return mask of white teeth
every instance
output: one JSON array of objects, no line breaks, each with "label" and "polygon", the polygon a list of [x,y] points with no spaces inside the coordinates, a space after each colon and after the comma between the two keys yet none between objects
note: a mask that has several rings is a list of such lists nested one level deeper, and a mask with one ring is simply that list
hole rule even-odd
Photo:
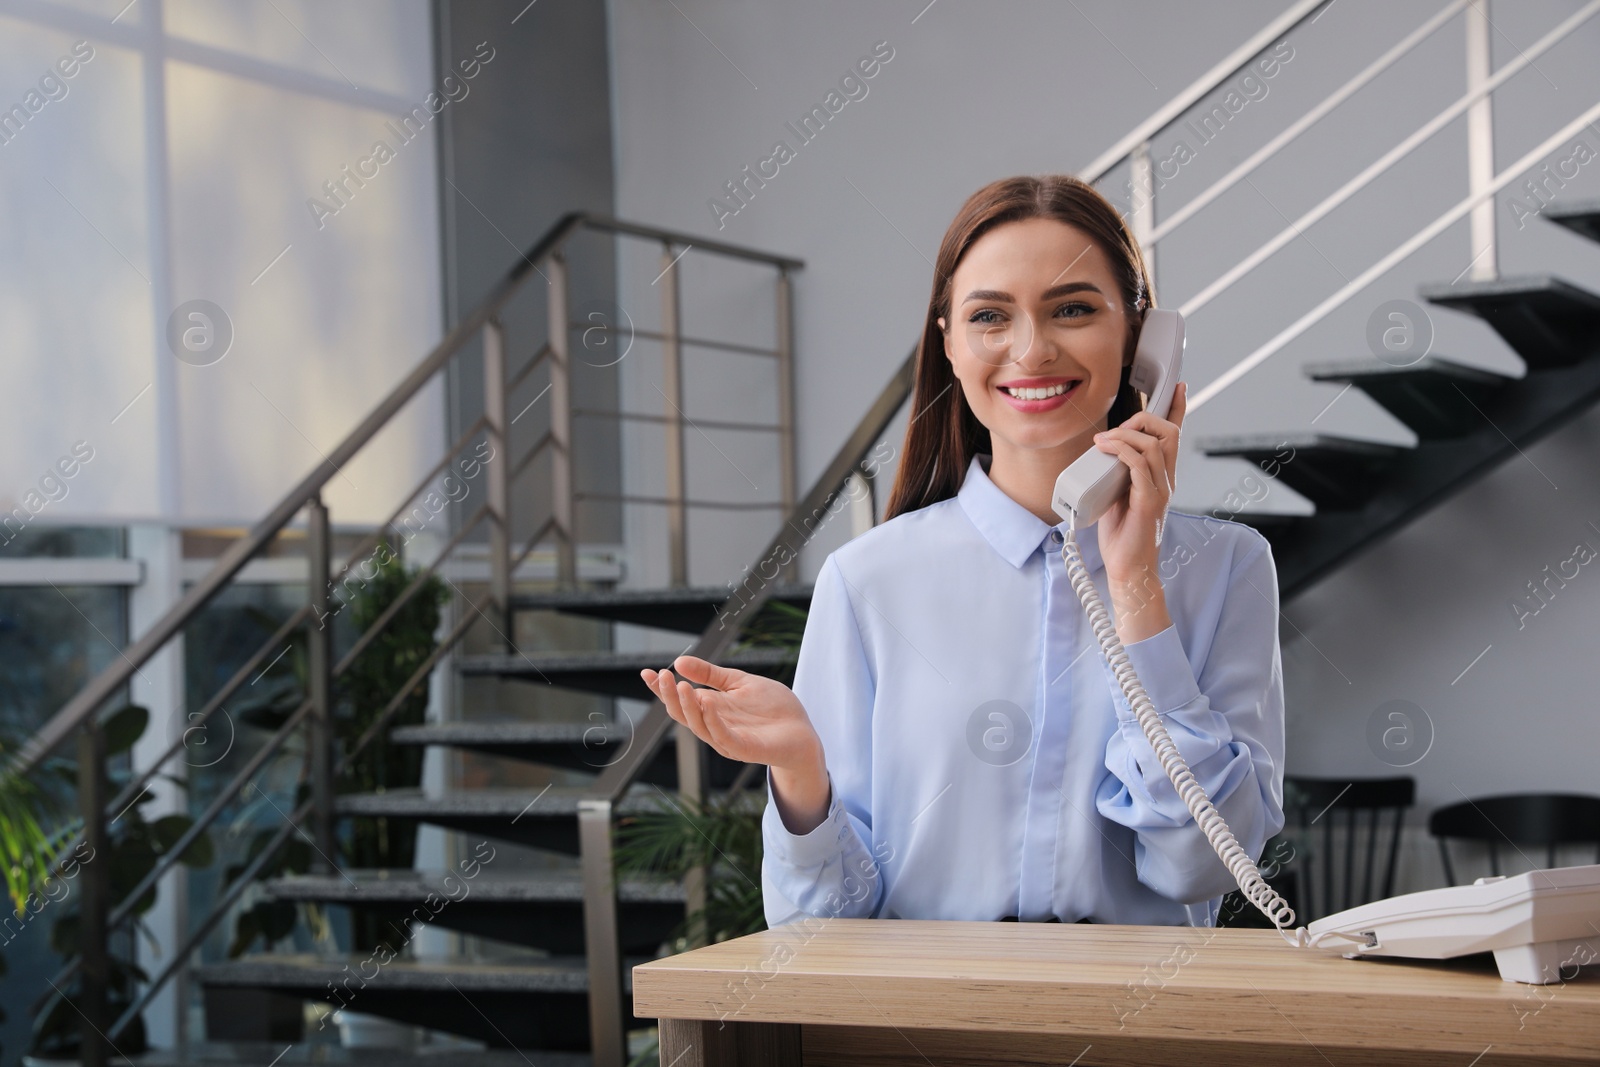
[{"label": "white teeth", "polygon": [[1065,382],[1049,387],[1028,387],[1022,388],[1000,387],[1016,398],[1027,400],[1039,400],[1059,395],[1069,390],[1075,383]]}]

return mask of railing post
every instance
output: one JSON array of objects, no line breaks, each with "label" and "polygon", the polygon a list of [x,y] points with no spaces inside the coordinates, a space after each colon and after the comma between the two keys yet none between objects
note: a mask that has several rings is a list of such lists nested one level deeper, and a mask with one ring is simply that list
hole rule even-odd
[{"label": "railing post", "polygon": [[681,317],[677,267],[674,259],[672,242],[668,241],[662,245],[662,341],[663,391],[666,399],[665,422],[666,435],[665,454],[666,496],[668,502],[668,533],[670,568],[670,585],[680,587],[688,585],[686,531],[686,486],[681,359]]},{"label": "railing post", "polygon": [[[1468,162],[1468,192],[1476,195],[1492,185],[1495,173],[1491,94],[1486,93],[1469,106],[1467,114]],[[1465,10],[1466,70],[1467,90],[1475,91],[1492,77],[1488,0],[1474,0]],[[1490,196],[1473,206],[1469,215],[1470,253],[1473,257],[1470,275],[1475,280],[1492,280],[1498,277],[1496,229],[1495,225],[1496,197]]]},{"label": "railing post", "polygon": [[1144,141],[1137,146],[1130,155],[1130,162],[1132,193],[1131,224],[1132,232],[1142,251],[1152,287],[1156,284],[1156,247],[1151,238],[1155,228],[1155,186],[1149,141]]},{"label": "railing post", "polygon": [[[779,454],[782,514],[787,515],[793,510],[797,489],[795,422],[793,378],[793,351],[792,282],[787,269],[780,266],[775,291],[778,413],[779,425]],[[791,559],[781,568],[781,578],[787,582],[796,581],[799,561]]]},{"label": "railing post", "polygon": [[571,435],[570,338],[569,274],[565,259],[558,248],[546,259],[546,272],[550,281],[548,307],[551,412],[550,427],[552,454],[552,514],[558,534],[558,577],[561,587],[575,587],[577,580],[575,513],[575,494],[572,469]]},{"label": "railing post", "polygon": [[588,973],[592,1055],[593,1067],[624,1067],[626,1050],[626,1034],[620,948],[613,867],[611,802],[604,799],[583,799],[579,801],[579,831],[584,902],[585,948]]},{"label": "railing post", "polygon": [[82,958],[80,986],[81,1044],[80,1062],[87,1067],[105,1067],[108,1061],[106,1033],[110,1021],[107,998],[110,974],[108,925],[111,857],[107,842],[105,758],[105,738],[99,724],[92,718],[86,722],[78,740],[78,798],[84,825],[84,841],[90,850],[90,860],[82,865],[79,938]]},{"label": "railing post", "polygon": [[482,332],[484,395],[486,435],[493,457],[487,468],[487,499],[490,539],[490,593],[503,644],[509,646],[511,589],[510,552],[509,474],[512,462],[508,444],[505,335],[503,325],[497,320],[491,319],[484,324]]},{"label": "railing post", "polygon": [[[679,797],[688,804],[691,813],[702,811],[706,800],[706,784],[708,776],[708,753],[706,747],[688,726],[677,723],[674,727],[675,753]],[[686,870],[684,881],[686,915],[692,915],[705,909],[708,897],[708,870],[698,866]],[[696,947],[704,941],[691,925],[688,938],[690,947]]]},{"label": "railing post", "polygon": [[313,864],[318,873],[329,873],[337,847],[334,829],[334,752],[335,738],[333,718],[332,641],[333,614],[330,610],[331,535],[328,511],[319,493],[308,503],[308,576],[311,616],[307,626],[308,642],[309,695],[312,705],[310,720],[311,789],[313,801],[313,834],[316,846]]},{"label": "railing post", "polygon": [[[666,443],[665,464],[671,586],[682,587],[688,584],[686,505],[686,462],[681,337],[681,309],[677,262],[671,241],[662,244],[662,332]],[[704,801],[707,757],[704,746],[689,728],[680,724],[675,727],[675,754],[679,795],[697,809]],[[686,915],[704,908],[707,896],[707,872],[702,868],[691,868],[684,878]],[[696,940],[691,929],[691,945]]]}]

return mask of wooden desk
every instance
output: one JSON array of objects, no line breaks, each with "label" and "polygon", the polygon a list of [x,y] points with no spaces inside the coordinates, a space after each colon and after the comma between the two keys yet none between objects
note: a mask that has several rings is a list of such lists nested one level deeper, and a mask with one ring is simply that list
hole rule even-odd
[{"label": "wooden desk", "polygon": [[1487,955],[1440,963],[1355,959],[1291,948],[1272,930],[1059,924],[820,919],[779,928],[634,967],[634,1013],[660,1020],[662,1064],[683,1067],[895,1064],[910,1067],[1017,1064],[1103,1065],[1206,1064],[1299,1065],[1395,1064],[1483,1067],[1499,1064],[1600,1062],[1600,973],[1588,966],[1564,983],[1536,987],[1502,982]]}]

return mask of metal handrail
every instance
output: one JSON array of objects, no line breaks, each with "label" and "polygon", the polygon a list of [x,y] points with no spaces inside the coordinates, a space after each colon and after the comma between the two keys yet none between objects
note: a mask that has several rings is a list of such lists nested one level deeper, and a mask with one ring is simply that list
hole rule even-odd
[{"label": "metal handrail", "polygon": [[1156,225],[1145,240],[1151,243],[1158,242],[1259,167],[1264,162],[1386,70],[1468,5],[1473,0],[1451,0],[1448,4],[1315,106],[1201,193]]},{"label": "metal handrail", "polygon": [[1171,124],[1197,102],[1241,70],[1269,44],[1306,21],[1318,7],[1331,4],[1333,0],[1299,0],[1193,82],[1093,161],[1076,173],[1082,180],[1093,183],[1132,155],[1154,135]]},{"label": "metal handrail", "polygon": [[[1182,304],[1179,311],[1186,316],[1194,313],[1369,184],[1455,118],[1469,113],[1469,157],[1483,162],[1481,170],[1469,167],[1469,195],[1374,266],[1189,397],[1187,411],[1197,410],[1349,298],[1358,290],[1450,223],[1472,212],[1474,248],[1482,248],[1471,265],[1487,277],[1495,276],[1493,219],[1482,214],[1491,196],[1534,161],[1527,157],[1495,176],[1492,167],[1492,125],[1487,109],[1491,93],[1600,12],[1600,0],[1591,0],[1491,75],[1488,68],[1486,0],[1451,0],[1338,89],[1162,222],[1155,225],[1150,202],[1134,206],[1134,232],[1152,259],[1155,245],[1240,181],[1320,119],[1397,62],[1450,19],[1467,11],[1469,86],[1464,94]],[[1148,179],[1149,138],[1176,121],[1186,110],[1241,69],[1272,40],[1304,23],[1321,3],[1297,3],[1078,173],[1083,180],[1094,182],[1125,160],[1132,159]],[[1545,154],[1558,148],[1559,136],[1540,147]],[[1565,127],[1576,132],[1584,124]]]},{"label": "metal handrail", "polygon": [[[1511,77],[1525,68],[1582,24],[1600,12],[1600,0],[1592,1],[1571,15],[1478,86],[1469,90],[1282,230],[1228,270],[1224,272],[1184,303],[1179,311],[1186,316],[1197,310],[1303,232],[1309,226],[1323,218],[1407,155],[1415,148]],[[1192,410],[1204,400],[1198,395],[1186,408]]]},{"label": "metal handrail", "polygon": [[[779,369],[787,373],[787,274],[802,261],[599,215],[571,212],[550,228],[477,306],[276,506],[217,558],[212,567],[118,660],[100,672],[37,732],[10,765],[10,773],[29,774],[73,733],[80,732],[80,792],[85,840],[105,842],[109,815],[121,804],[144,795],[150,780],[185,746],[182,738],[167,747],[155,763],[136,774],[109,807],[105,802],[105,756],[97,712],[302,511],[310,516],[311,597],[232,676],[197,716],[203,727],[285,637],[316,620],[310,639],[312,677],[308,696],[259,751],[235,774],[133,890],[119,901],[111,899],[104,869],[94,868],[84,891],[84,952],[67,960],[41,1011],[64,994],[60,987],[81,971],[85,980],[83,1063],[104,1063],[108,1046],[164,986],[287,837],[296,820],[313,814],[322,853],[332,852],[332,784],[337,775],[372,743],[493,601],[500,611],[508,608],[510,576],[549,531],[564,539],[563,581],[574,579],[569,483],[565,514],[558,496],[555,512],[511,560],[508,486],[525,464],[508,473],[506,457],[490,474],[489,500],[454,531],[437,555],[334,664],[325,620],[337,611],[328,593],[479,434],[502,451],[507,438],[504,334],[497,315],[536,271],[551,283],[552,333],[565,316],[565,243],[580,229],[660,241],[668,251],[678,247],[760,263],[778,269]],[[297,730],[309,729],[312,761],[311,796],[206,912],[175,956],[118,1020],[105,1024],[106,936],[131,915],[140,897],[161,880]],[[327,510],[320,501],[323,487],[477,335],[484,337],[486,412],[461,434],[385,522],[357,546],[336,573],[331,564]],[[332,682],[345,672],[476,526],[488,518],[496,554],[491,590],[479,597],[398,690],[349,750],[330,758]],[[553,357],[552,378],[564,407],[552,419],[570,420],[565,392],[566,344],[552,337],[510,381],[513,387],[546,358]],[[566,459],[566,426],[555,421],[527,459],[549,442]],[[792,442],[785,441],[785,459],[792,458]],[[677,290],[675,273],[663,289]]]},{"label": "metal handrail", "polygon": [[1475,193],[1470,193],[1284,329],[1199,392],[1189,409],[1219,392],[1346,302],[1359,291],[1489,198],[1600,118],[1599,103],[1572,120],[1492,178],[1489,184]]},{"label": "metal handrail", "polygon": [[256,553],[266,546],[385,425],[420,391],[445,364],[469,344],[500,312],[537,268],[537,263],[560,248],[580,227],[693,246],[707,252],[792,269],[803,267],[802,261],[669,230],[576,211],[566,215],[535,243],[480,303],[294,488],[262,519],[220,556],[214,566],[177,603],[34,734],[19,752],[13,770],[26,775],[83,724],[198,613]]}]

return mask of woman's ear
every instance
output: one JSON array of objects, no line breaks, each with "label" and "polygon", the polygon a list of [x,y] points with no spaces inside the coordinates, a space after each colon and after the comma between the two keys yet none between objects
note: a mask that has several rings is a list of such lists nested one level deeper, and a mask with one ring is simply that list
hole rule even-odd
[{"label": "woman's ear", "polygon": [[947,360],[953,367],[954,361],[953,350],[952,352],[950,333],[945,318],[941,316],[935,319],[943,335],[943,347]]}]

